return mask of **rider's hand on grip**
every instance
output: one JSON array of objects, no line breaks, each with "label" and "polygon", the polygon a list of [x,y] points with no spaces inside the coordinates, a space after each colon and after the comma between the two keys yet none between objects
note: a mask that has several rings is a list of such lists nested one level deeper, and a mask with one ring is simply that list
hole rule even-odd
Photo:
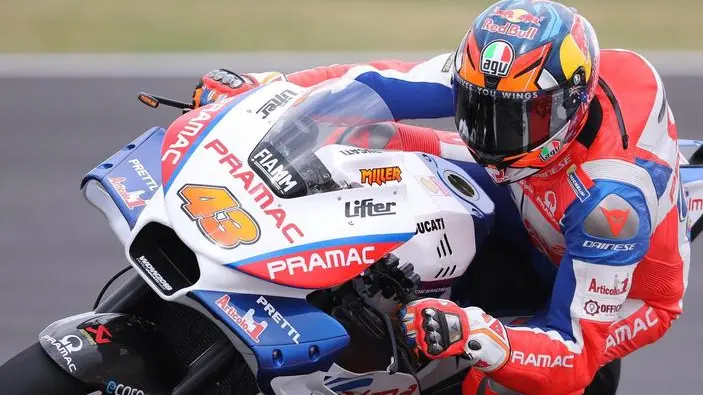
[{"label": "rider's hand on grip", "polygon": [[410,342],[415,342],[419,350],[429,358],[434,359],[463,355],[470,331],[468,319],[464,311],[451,301],[429,298],[414,301],[402,308],[400,312],[400,317],[404,324],[405,330]]},{"label": "rider's hand on grip", "polygon": [[510,354],[510,347],[506,330],[502,323],[489,315],[478,307],[461,308],[451,301],[439,299],[428,298],[415,301],[402,308],[399,314],[404,324],[404,328],[410,344],[414,343],[421,352],[430,359],[434,359],[459,356],[470,360],[475,368],[489,372],[497,370],[506,363]]},{"label": "rider's hand on grip", "polygon": [[197,108],[223,99],[239,95],[259,85],[257,79],[245,74],[238,74],[225,69],[216,69],[209,72],[202,77],[197,84],[192,96],[193,108]]}]

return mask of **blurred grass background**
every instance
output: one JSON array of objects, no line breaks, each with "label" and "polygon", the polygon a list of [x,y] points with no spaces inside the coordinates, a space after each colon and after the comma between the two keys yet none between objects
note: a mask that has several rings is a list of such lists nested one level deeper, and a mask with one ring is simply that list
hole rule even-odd
[{"label": "blurred grass background", "polygon": [[[2,0],[0,11],[0,52],[126,52],[215,51],[318,50],[324,51],[369,50],[449,50],[455,46],[475,16],[495,1],[473,0],[96,0]],[[700,26],[703,21],[703,0],[572,0],[563,3],[575,7],[592,22],[598,32],[602,46],[641,49],[703,49],[699,36]]]}]

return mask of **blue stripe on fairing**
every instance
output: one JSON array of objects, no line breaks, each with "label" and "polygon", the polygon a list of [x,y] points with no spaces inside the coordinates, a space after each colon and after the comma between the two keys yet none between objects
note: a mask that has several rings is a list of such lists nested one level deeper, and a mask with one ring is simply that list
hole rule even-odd
[{"label": "blue stripe on fairing", "polygon": [[703,167],[689,167],[681,166],[680,171],[680,178],[684,184],[697,181],[703,181]]},{"label": "blue stripe on fairing", "polygon": [[239,261],[227,264],[228,267],[235,268],[239,266],[272,258],[309,250],[313,250],[328,247],[345,245],[378,243],[395,242],[404,242],[410,239],[415,233],[396,233],[392,234],[372,235],[351,237],[328,240],[301,245],[267,253],[252,257]]},{"label": "blue stripe on fairing", "polygon": [[200,134],[193,142],[185,154],[172,173],[170,177],[164,184],[164,194],[166,193],[179,173],[187,162],[188,162],[189,158],[199,146],[205,138],[225,115],[229,113],[229,111],[252,93],[259,89],[255,88],[238,96],[230,103],[225,106],[210,122]]},{"label": "blue stripe on fairing", "polygon": [[450,117],[454,117],[454,102],[451,88],[439,83],[408,81],[383,76],[377,71],[370,71],[358,75],[355,79],[373,89],[381,98],[389,108],[395,120],[410,119],[426,119]]}]

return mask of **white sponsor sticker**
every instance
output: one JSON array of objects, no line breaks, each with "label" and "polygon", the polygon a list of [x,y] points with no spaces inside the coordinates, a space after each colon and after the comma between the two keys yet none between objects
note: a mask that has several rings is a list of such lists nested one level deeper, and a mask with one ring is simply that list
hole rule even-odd
[{"label": "white sponsor sticker", "polygon": [[632,277],[635,265],[625,266],[610,266],[590,263],[574,260],[574,270],[576,281],[576,288],[571,307],[572,316],[593,321],[610,322],[617,320],[621,309],[632,286]]},{"label": "white sponsor sticker", "polygon": [[592,267],[588,267],[586,271],[585,295],[599,300],[610,299],[623,302],[629,292],[632,285],[632,274],[633,270],[626,270],[631,268],[627,267],[622,270],[617,267],[611,267],[599,265],[592,265]]}]

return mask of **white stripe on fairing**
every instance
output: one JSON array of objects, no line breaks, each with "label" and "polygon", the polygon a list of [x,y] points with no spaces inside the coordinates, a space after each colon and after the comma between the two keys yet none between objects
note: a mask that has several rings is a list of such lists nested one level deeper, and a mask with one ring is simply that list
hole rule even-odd
[{"label": "white stripe on fairing", "polygon": [[432,83],[440,84],[447,87],[451,87],[451,72],[441,72],[450,53],[446,53],[434,57],[426,61],[415,66],[407,72],[398,71],[393,69],[379,70],[371,66],[366,65],[353,67],[345,74],[345,77],[356,78],[360,75],[369,72],[375,72],[384,77],[396,79],[409,82]]},{"label": "white stripe on fairing", "polygon": [[[50,54],[46,53],[22,54],[0,54],[0,78],[104,78],[108,77],[123,78],[154,77],[154,78],[197,77],[216,67],[229,67],[242,72],[268,71],[273,69],[283,72],[290,72],[323,65],[365,62],[378,59],[395,59],[411,61],[422,61],[434,57],[437,53],[446,51],[439,50],[426,52],[315,52],[274,51],[270,52],[198,53],[139,54],[133,53],[120,54],[112,53],[97,54],[93,53]],[[698,77],[703,76],[703,51],[645,51],[641,53],[656,67],[660,74],[668,76],[685,76]]]},{"label": "white stripe on fairing", "polygon": [[642,191],[648,207],[652,226],[650,231],[653,232],[658,222],[658,201],[655,188],[651,177],[647,171],[641,167],[618,159],[600,159],[586,162],[582,164],[582,168],[591,179],[599,179],[617,181],[629,184]]},{"label": "white stripe on fairing", "polygon": [[449,143],[445,143],[440,141],[440,156],[445,159],[458,160],[458,161],[476,163],[475,161],[466,147],[454,144]]}]

